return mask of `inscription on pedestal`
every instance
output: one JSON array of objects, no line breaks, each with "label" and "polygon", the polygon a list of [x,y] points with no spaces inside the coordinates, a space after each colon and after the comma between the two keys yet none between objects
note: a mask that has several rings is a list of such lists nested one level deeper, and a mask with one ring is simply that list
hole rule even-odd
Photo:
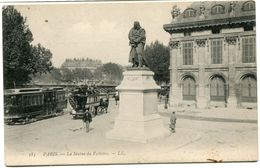
[{"label": "inscription on pedestal", "polygon": [[139,79],[139,77],[127,77],[126,79],[129,81],[135,81]]}]

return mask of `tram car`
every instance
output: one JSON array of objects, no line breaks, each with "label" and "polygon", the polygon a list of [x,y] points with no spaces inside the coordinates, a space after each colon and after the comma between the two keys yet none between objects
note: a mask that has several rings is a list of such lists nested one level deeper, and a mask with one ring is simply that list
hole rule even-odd
[{"label": "tram car", "polygon": [[67,106],[67,101],[65,97],[65,89],[58,87],[52,88],[29,88],[13,89],[9,89],[5,90],[4,95],[4,119],[6,124],[12,124],[21,123],[25,124],[30,122],[49,117],[60,115]]},{"label": "tram car", "polygon": [[74,119],[81,118],[82,118],[86,110],[90,112],[91,113],[93,117],[102,112],[107,112],[108,105],[109,95],[108,93],[101,92],[101,90],[97,88],[78,88],[74,90],[70,96],[69,99],[70,104],[73,109],[70,114],[72,115]]}]

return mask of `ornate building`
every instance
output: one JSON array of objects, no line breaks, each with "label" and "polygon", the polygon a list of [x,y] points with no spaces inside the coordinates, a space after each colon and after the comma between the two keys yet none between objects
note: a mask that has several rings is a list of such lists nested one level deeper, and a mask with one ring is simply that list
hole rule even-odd
[{"label": "ornate building", "polygon": [[228,1],[208,1],[206,2],[194,2],[185,10],[181,13],[177,6],[174,6],[171,12],[173,18],[171,24],[164,24],[164,30],[168,32],[171,36],[169,44],[171,49],[170,68],[171,78],[170,105],[176,107],[196,107],[200,108],[219,107],[234,107],[255,108],[257,104],[256,54],[255,5],[255,1],[238,1],[234,2]]},{"label": "ornate building", "polygon": [[73,70],[78,68],[79,69],[85,69],[85,68],[90,70],[93,73],[95,70],[97,68],[101,66],[102,66],[102,62],[99,60],[93,60],[88,58],[84,59],[85,58],[79,59],[75,59],[76,58],[72,59],[66,59],[64,63],[61,66],[61,68],[66,68],[70,70]]}]

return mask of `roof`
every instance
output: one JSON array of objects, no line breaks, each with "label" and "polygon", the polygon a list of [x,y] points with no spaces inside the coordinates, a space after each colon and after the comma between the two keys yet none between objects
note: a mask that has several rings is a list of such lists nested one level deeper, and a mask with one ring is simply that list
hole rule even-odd
[{"label": "roof", "polygon": [[93,67],[97,67],[102,65],[102,62],[99,60],[94,60],[90,59],[86,58],[88,59],[66,59],[64,63],[63,62],[62,67],[76,67],[81,68],[86,67],[84,68]]},{"label": "roof", "polygon": [[[174,10],[179,10],[173,7],[172,15],[174,20],[169,24],[164,24],[164,30],[170,33],[177,32],[182,32],[188,29],[207,28],[218,25],[219,26],[230,26],[235,27],[242,23],[251,24],[255,25],[255,2],[251,0],[247,1],[217,1],[195,2],[193,3],[181,13],[177,13],[173,13]],[[224,10],[215,14],[214,9],[219,11],[220,8]],[[251,9],[246,8],[250,4]]]},{"label": "roof", "polygon": [[4,95],[9,95],[22,94],[37,93],[41,92],[42,90],[39,88],[23,88],[19,89],[8,89],[4,90]]}]

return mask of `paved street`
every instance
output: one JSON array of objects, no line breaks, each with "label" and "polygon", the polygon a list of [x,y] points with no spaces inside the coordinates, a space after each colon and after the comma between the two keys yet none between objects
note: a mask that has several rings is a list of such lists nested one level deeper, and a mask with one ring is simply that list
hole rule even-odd
[{"label": "paved street", "polygon": [[[189,162],[196,161],[205,162],[209,159],[226,161],[245,160],[251,161],[257,159],[257,123],[237,122],[220,122],[194,119],[190,118],[177,118],[176,133],[164,138],[155,140],[146,144],[106,139],[105,133],[113,128],[114,119],[118,113],[118,106],[115,106],[115,101],[110,101],[110,105],[107,114],[103,114],[93,118],[91,125],[91,131],[88,133],[82,128],[83,124],[81,120],[73,120],[69,114],[53,118],[48,119],[25,125],[5,126],[5,157],[6,163],[21,164],[25,165],[36,164],[84,164],[107,163],[128,163],[132,162],[136,163],[143,162]],[[169,115],[163,112],[158,113],[163,117],[165,127],[168,127],[169,121]]]}]

